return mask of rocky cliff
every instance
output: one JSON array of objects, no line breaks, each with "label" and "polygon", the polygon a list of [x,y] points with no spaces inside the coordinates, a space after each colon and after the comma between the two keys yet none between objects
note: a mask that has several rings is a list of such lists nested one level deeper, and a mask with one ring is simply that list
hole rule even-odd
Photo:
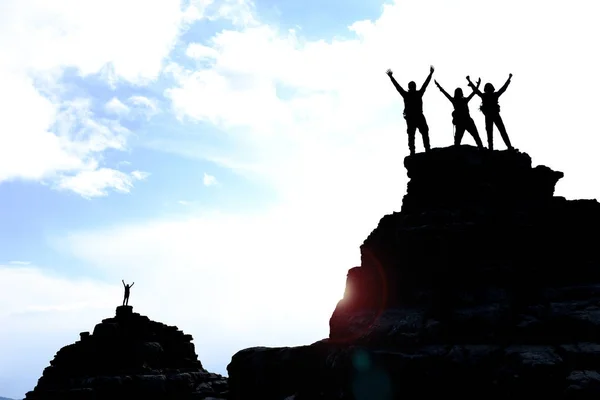
[{"label": "rocky cliff", "polygon": [[235,354],[229,366],[230,399],[394,399],[443,395],[473,398],[504,399],[527,396],[563,399],[591,399],[600,396],[600,258],[599,247],[600,205],[594,200],[568,200],[554,196],[554,187],[563,174],[544,166],[533,167],[528,154],[512,151],[482,151],[470,146],[437,149],[405,158],[405,166],[410,179],[400,212],[385,215],[361,247],[361,266],[348,271],[346,291],[330,319],[330,337],[308,346],[293,348],[252,348]]},{"label": "rocky cliff", "polygon": [[191,335],[186,335],[175,326],[170,326],[151,320],[147,317],[133,312],[131,306],[121,306],[116,309],[116,316],[104,320],[95,326],[93,333],[83,332],[80,340],[59,350],[55,357],[44,371],[33,391],[27,393],[26,400],[75,400],[92,399],[96,400],[121,399],[185,400],[190,399],[225,398],[227,393],[227,381],[222,376],[206,371],[197,357]]}]

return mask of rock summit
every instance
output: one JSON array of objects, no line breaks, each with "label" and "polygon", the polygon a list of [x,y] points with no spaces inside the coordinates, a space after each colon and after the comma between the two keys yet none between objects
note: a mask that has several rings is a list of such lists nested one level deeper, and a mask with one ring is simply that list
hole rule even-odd
[{"label": "rock summit", "polygon": [[121,306],[116,309],[116,317],[105,319],[95,326],[92,334],[83,331],[80,335],[80,340],[59,350],[55,357],[44,371],[33,391],[27,393],[26,400],[75,400],[92,399],[97,400],[122,399],[181,400],[226,398],[227,392],[227,380],[222,376],[206,371],[197,357],[191,335],[185,334],[175,326],[170,326],[154,321],[133,311],[131,306]]}]

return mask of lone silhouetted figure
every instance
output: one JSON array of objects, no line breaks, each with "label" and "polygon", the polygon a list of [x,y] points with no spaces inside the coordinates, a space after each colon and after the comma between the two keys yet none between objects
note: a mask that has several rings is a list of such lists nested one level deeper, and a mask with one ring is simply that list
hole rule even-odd
[{"label": "lone silhouetted figure", "polygon": [[125,284],[124,280],[122,280],[123,285],[125,290],[123,304],[123,306],[128,305],[128,302],[130,294],[130,288],[134,285],[134,281],[130,286],[129,284]]},{"label": "lone silhouetted figure", "polygon": [[511,81],[512,74],[509,74],[509,77],[503,86],[497,91],[491,83],[487,83],[485,84],[483,93],[472,83],[469,76],[466,77],[470,87],[481,97],[482,101],[480,108],[485,117],[485,124],[488,141],[488,146],[490,150],[493,150],[493,127],[495,123],[508,149],[514,150],[508,137],[504,124],[500,115],[499,97],[504,93]]},{"label": "lone silhouetted figure", "polygon": [[412,80],[408,85],[408,91],[404,90],[398,83],[393,76],[393,71],[389,68],[386,72],[395,87],[402,96],[405,104],[404,115],[407,125],[407,131],[409,138],[409,147],[411,156],[415,154],[415,135],[417,127],[422,135],[424,147],[426,152],[430,150],[430,145],[428,133],[429,129],[425,118],[423,114],[423,108],[422,97],[430,81],[435,68],[431,65],[429,74],[420,90],[416,90],[416,83]]},{"label": "lone silhouetted figure", "polygon": [[[452,121],[455,127],[454,144],[455,146],[459,146],[464,134],[465,130],[470,133],[479,148],[483,150],[483,145],[474,122],[470,114],[468,104],[475,94],[475,89],[466,99],[461,88],[456,88],[454,92],[454,97],[451,97],[436,80],[434,80],[435,84],[452,104],[455,110],[452,113]],[[476,86],[478,88],[481,82],[481,79],[479,79]]]}]

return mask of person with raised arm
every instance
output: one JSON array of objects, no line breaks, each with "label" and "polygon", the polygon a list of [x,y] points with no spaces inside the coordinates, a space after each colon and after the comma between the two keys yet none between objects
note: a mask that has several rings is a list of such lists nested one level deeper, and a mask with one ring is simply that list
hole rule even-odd
[{"label": "person with raised arm", "polygon": [[481,97],[482,101],[480,108],[485,117],[485,124],[488,141],[488,148],[493,151],[493,130],[494,124],[496,125],[504,142],[509,150],[514,150],[509,139],[502,119],[500,115],[499,97],[504,93],[511,81],[512,77],[512,72],[503,86],[497,91],[491,83],[487,83],[485,84],[483,93],[472,83],[469,76],[466,77],[470,87],[472,88],[477,95]]},{"label": "person with raised arm", "polygon": [[125,284],[124,280],[122,280],[123,285],[125,290],[123,304],[123,306],[128,305],[128,302],[130,294],[130,288],[134,285],[134,281],[130,286],[129,284]]},{"label": "person with raised arm", "polygon": [[[479,148],[483,150],[483,145],[476,126],[470,114],[468,104],[475,94],[475,89],[466,99],[461,88],[456,88],[454,92],[454,97],[450,96],[436,80],[434,80],[435,84],[439,89],[452,104],[454,108],[452,115],[452,121],[455,127],[454,144],[455,146],[459,146],[464,134],[465,130],[470,133]],[[482,79],[478,79],[476,87],[478,88]]]},{"label": "person with raised arm", "polygon": [[412,80],[408,85],[408,91],[404,90],[398,83],[393,76],[393,71],[389,68],[386,72],[394,86],[403,98],[405,107],[403,113],[407,126],[407,131],[409,138],[409,148],[411,156],[415,154],[415,135],[417,128],[422,135],[424,147],[426,152],[430,150],[429,134],[429,129],[423,111],[422,97],[430,81],[435,68],[431,65],[429,74],[422,86],[418,91],[416,88],[416,83]]}]

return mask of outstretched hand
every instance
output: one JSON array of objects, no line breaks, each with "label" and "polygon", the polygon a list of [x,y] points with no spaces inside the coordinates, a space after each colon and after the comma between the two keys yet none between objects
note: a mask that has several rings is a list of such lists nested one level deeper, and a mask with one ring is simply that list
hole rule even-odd
[{"label": "outstretched hand", "polygon": [[434,68],[431,64],[430,69],[430,74],[433,74],[434,70]]},{"label": "outstretched hand", "polygon": [[478,87],[479,87],[481,82],[481,78],[478,78],[476,85]]},{"label": "outstretched hand", "polygon": [[509,73],[509,79],[511,79],[513,75],[512,73]]},{"label": "outstretched hand", "polygon": [[388,76],[392,76],[393,75],[393,71],[390,69],[389,68],[386,72],[386,73]]},{"label": "outstretched hand", "polygon": [[440,84],[436,81],[438,80],[434,80],[434,82],[436,86],[440,87]]}]

